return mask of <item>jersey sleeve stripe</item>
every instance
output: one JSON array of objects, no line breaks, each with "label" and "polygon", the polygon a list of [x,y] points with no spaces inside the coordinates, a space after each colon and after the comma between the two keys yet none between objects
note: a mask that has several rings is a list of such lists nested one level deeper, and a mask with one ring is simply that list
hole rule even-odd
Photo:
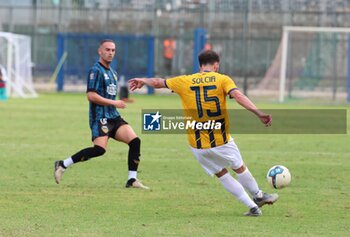
[{"label": "jersey sleeve stripe", "polygon": [[[92,79],[88,78],[87,88],[86,92],[93,91],[97,92],[97,88],[96,87],[98,82],[99,72],[97,69],[96,71],[92,69],[89,74],[94,73],[94,78]],[[91,80],[94,80],[92,85]]]},{"label": "jersey sleeve stripe", "polygon": [[97,88],[96,87],[99,77],[100,72],[97,70],[96,72],[94,86],[93,84],[93,88]]},{"label": "jersey sleeve stripe", "polygon": [[[231,92],[231,91],[238,90],[238,88],[233,88],[229,90],[228,94],[232,93]],[[232,97],[230,96],[230,98],[234,98]]]},{"label": "jersey sleeve stripe", "polygon": [[166,88],[170,89],[169,88],[167,84],[166,80],[164,80],[164,86],[165,84]]}]

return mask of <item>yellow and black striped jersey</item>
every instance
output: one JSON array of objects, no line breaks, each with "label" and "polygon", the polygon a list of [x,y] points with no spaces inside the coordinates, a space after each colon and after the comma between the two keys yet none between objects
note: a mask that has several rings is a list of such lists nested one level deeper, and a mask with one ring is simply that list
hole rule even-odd
[{"label": "yellow and black striped jersey", "polygon": [[231,90],[237,89],[237,86],[231,78],[225,75],[215,72],[202,72],[190,75],[185,75],[167,79],[165,83],[167,87],[177,93],[181,98],[184,111],[184,117],[189,119],[191,124],[199,126],[193,126],[187,129],[189,143],[193,148],[204,149],[219,146],[225,144],[230,140],[229,129],[229,120],[226,108],[226,98]]}]

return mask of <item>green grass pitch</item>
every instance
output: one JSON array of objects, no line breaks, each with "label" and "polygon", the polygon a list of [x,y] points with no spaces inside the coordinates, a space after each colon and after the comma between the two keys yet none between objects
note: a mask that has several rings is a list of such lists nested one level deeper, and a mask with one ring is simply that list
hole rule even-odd
[{"label": "green grass pitch", "polygon": [[[135,103],[128,104],[128,108],[121,111],[122,116],[130,123],[142,140],[142,153],[139,178],[147,185],[151,187],[150,191],[123,188],[127,175],[127,145],[110,140],[105,156],[73,166],[66,172],[60,185],[55,184],[53,177],[53,162],[58,159],[64,159],[81,149],[91,145],[90,132],[88,125],[88,103],[84,94],[45,94],[36,99],[11,99],[0,103],[0,236],[140,236],[144,237],[171,236],[177,237],[200,236],[350,236],[350,136],[346,135],[233,135],[246,163],[264,191],[273,192],[267,183],[265,176],[268,169],[275,164],[287,165],[292,174],[292,184],[287,188],[277,191],[281,198],[274,206],[264,206],[262,218],[254,218],[241,216],[247,209],[222,188],[217,179],[208,177],[192,156],[188,147],[186,135],[150,135],[141,133],[141,109],[164,108],[181,108],[180,100],[174,95],[159,96],[133,95]],[[301,103],[278,104],[257,104],[261,108],[312,108]],[[234,101],[229,101],[230,108],[240,108]],[[349,108],[345,106],[331,106],[331,108]],[[324,106],[313,106],[320,109]]]}]

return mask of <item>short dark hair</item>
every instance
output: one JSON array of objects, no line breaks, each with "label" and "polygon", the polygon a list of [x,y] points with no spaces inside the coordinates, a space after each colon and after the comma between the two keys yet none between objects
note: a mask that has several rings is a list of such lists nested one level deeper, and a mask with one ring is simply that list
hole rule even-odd
[{"label": "short dark hair", "polygon": [[116,43],[112,40],[110,39],[105,39],[101,40],[99,45],[101,46],[106,42],[110,42],[115,44]]},{"label": "short dark hair", "polygon": [[213,63],[218,62],[219,64],[220,60],[219,56],[215,51],[211,50],[203,50],[199,55],[198,57],[199,63],[200,66],[208,64],[215,64]]}]

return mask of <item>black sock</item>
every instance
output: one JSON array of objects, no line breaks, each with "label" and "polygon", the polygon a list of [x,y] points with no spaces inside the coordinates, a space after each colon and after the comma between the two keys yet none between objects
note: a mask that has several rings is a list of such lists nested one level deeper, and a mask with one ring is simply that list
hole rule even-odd
[{"label": "black sock", "polygon": [[71,157],[74,163],[75,163],[88,160],[94,157],[97,157],[102,155],[105,153],[105,149],[97,145],[96,145],[93,147],[86,148],[78,152],[72,156]]},{"label": "black sock", "polygon": [[131,141],[128,145],[129,145],[128,162],[128,167],[129,171],[137,171],[140,160],[139,158],[140,156],[140,150],[141,140],[137,137]]}]

